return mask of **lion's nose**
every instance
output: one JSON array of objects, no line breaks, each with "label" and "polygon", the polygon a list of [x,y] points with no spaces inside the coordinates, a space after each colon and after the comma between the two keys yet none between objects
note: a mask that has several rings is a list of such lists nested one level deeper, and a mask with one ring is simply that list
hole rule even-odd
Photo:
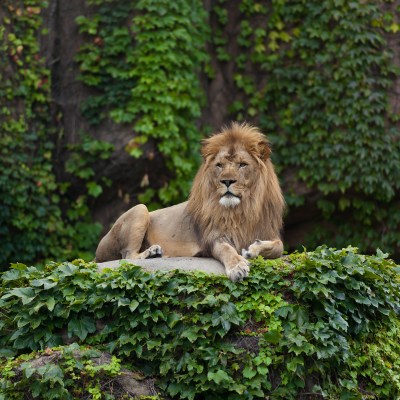
[{"label": "lion's nose", "polygon": [[236,182],[236,180],[221,180],[221,183],[225,184],[228,189],[230,185]]}]

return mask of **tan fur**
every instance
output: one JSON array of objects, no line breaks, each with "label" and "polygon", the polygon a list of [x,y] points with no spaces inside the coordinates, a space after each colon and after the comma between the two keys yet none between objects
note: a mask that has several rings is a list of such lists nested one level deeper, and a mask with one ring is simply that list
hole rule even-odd
[{"label": "tan fur", "polygon": [[119,218],[110,231],[101,241],[96,252],[96,261],[106,261],[117,258],[145,258],[162,255],[169,256],[213,256],[224,264],[227,274],[234,281],[242,279],[249,274],[248,259],[260,255],[269,258],[281,257],[283,246],[280,237],[284,207],[284,201],[276,174],[269,158],[270,150],[268,141],[257,128],[244,124],[233,123],[219,133],[203,141],[202,152],[203,162],[194,180],[189,201],[175,206],[149,213],[143,204],[134,207]]}]

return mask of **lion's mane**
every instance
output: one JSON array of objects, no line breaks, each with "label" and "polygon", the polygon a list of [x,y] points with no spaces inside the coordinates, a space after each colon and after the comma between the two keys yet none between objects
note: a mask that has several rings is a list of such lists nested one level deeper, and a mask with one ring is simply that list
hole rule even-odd
[{"label": "lion's mane", "polygon": [[[246,124],[234,123],[217,134],[203,141],[202,152],[203,162],[193,182],[187,210],[194,224],[199,240],[205,253],[209,253],[212,244],[217,240],[223,239],[229,242],[239,252],[257,239],[264,240],[272,240],[280,238],[280,232],[282,228],[282,220],[285,203],[275,171],[270,158],[270,148],[266,137],[256,128]],[[248,188],[239,205],[235,207],[222,207],[218,204],[220,198],[213,185],[213,174],[215,170],[212,162],[222,148],[228,148],[231,153],[243,148],[255,159],[257,166],[254,173],[258,175],[256,184]]]}]

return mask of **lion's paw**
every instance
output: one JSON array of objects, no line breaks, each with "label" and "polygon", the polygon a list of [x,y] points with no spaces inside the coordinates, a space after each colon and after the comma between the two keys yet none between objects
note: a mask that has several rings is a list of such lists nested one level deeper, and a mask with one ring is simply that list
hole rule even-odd
[{"label": "lion's paw", "polygon": [[241,254],[243,257],[247,259],[254,258],[254,256],[250,251],[246,249],[242,249]]},{"label": "lion's paw", "polygon": [[[242,256],[247,259],[254,258],[261,255],[269,259],[275,249],[281,253],[282,251],[279,245],[283,243],[279,240],[272,241],[268,240],[264,241],[257,239],[246,249],[242,249]],[[278,258],[281,255],[277,255]]]},{"label": "lion's paw", "polygon": [[230,280],[234,282],[240,281],[249,275],[250,268],[248,263],[246,260],[242,261],[241,261],[226,272]]},{"label": "lion's paw", "polygon": [[248,249],[242,249],[242,256],[247,259],[253,258],[257,257],[260,253],[261,246],[263,242],[261,240],[257,239],[256,240],[256,241],[249,246]]},{"label": "lion's paw", "polygon": [[157,245],[152,245],[145,251],[144,258],[153,258],[162,257],[163,253],[161,246]]}]

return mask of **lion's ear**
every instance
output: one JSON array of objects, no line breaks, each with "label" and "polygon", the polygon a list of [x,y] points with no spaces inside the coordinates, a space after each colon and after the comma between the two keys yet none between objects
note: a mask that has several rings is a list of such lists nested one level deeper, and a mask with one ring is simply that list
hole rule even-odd
[{"label": "lion's ear", "polygon": [[270,157],[271,153],[271,149],[268,141],[267,140],[263,140],[258,143],[258,153],[260,158],[264,161],[265,161]]},{"label": "lion's ear", "polygon": [[212,154],[212,147],[209,139],[205,139],[201,141],[201,154],[203,158],[204,159],[205,159]]}]

